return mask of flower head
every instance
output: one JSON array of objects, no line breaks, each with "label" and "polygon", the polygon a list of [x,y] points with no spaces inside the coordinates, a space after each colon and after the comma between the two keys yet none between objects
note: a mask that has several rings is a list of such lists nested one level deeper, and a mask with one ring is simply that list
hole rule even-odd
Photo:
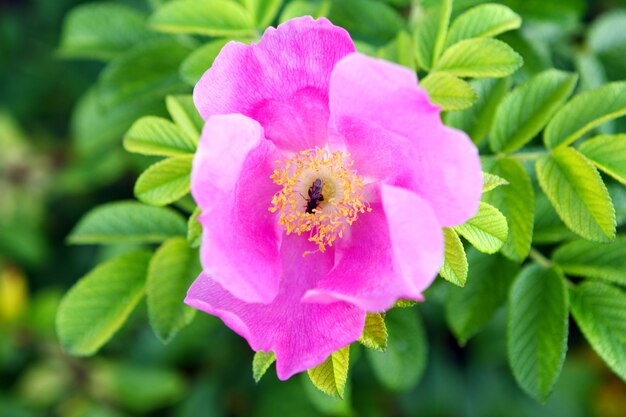
[{"label": "flower head", "polygon": [[246,45],[235,42],[228,43],[194,89],[194,101],[206,123],[193,164],[192,193],[202,211],[203,239],[201,249],[203,272],[188,291],[187,304],[217,316],[248,341],[252,348],[276,353],[278,377],[283,379],[321,363],[329,354],[355,341],[362,334],[366,312],[388,310],[398,298],[418,299],[436,276],[443,259],[442,228],[462,224],[476,213],[483,183],[477,150],[465,134],[442,125],[438,109],[418,85],[415,74],[406,68],[357,53],[347,32],[326,20],[303,17],[266,30],[258,44]]}]

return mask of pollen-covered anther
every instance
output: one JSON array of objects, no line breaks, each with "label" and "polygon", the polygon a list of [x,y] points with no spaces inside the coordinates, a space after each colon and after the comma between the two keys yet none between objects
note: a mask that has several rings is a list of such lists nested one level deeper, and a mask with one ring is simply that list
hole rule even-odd
[{"label": "pollen-covered anther", "polygon": [[303,150],[287,160],[279,161],[279,167],[274,170],[271,179],[283,188],[273,197],[269,211],[279,213],[278,223],[284,227],[287,234],[296,233],[309,233],[309,241],[316,243],[320,251],[324,252],[338,238],[343,238],[347,228],[355,222],[360,214],[371,211],[361,192],[364,186],[362,180],[351,168],[353,163],[349,158],[349,154],[339,151],[331,152],[324,149]]}]

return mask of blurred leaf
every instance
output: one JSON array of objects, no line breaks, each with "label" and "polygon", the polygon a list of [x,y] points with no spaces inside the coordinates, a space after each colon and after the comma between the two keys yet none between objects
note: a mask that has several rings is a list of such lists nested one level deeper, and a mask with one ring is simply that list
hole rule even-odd
[{"label": "blurred leaf", "polygon": [[311,1],[307,0],[295,0],[287,3],[280,16],[279,21],[281,23],[296,17],[309,15],[315,18],[323,17],[328,15],[331,7],[331,0],[315,0]]},{"label": "blurred leaf", "polygon": [[513,73],[522,65],[522,57],[503,42],[494,39],[486,38],[477,38],[464,40],[457,43],[446,50],[441,58],[433,69],[433,71],[437,71],[446,72],[459,77],[488,78],[493,78],[504,77]]},{"label": "blurred leaf", "polygon": [[110,62],[101,73],[98,84],[98,95],[103,105],[108,108],[117,106],[124,103],[141,103],[152,100],[162,100],[164,96],[187,91],[188,87],[178,76],[178,67],[185,57],[191,52],[192,48],[174,39],[164,38],[142,43],[120,55]]},{"label": "blurred leaf", "polygon": [[328,17],[333,24],[340,26],[348,30],[354,39],[367,42],[373,45],[380,45],[392,40],[397,34],[404,27],[404,23],[401,17],[394,9],[383,3],[373,0],[344,0],[340,1],[330,1],[331,8],[328,13]]},{"label": "blurred leaf", "polygon": [[191,95],[181,95],[177,96],[166,96],[166,103],[167,109],[171,117],[178,127],[188,134],[193,140],[194,144],[197,144],[199,139],[200,134],[204,125],[204,121],[198,112],[195,106]]},{"label": "blurred leaf", "polygon": [[532,183],[529,175],[520,161],[509,158],[499,158],[483,164],[486,169],[502,178],[509,183],[483,196],[483,200],[500,210],[507,220],[508,224],[508,233],[507,240],[501,250],[503,254],[513,260],[522,262],[528,255],[532,241],[535,210],[535,197]]},{"label": "blurred leaf", "polygon": [[482,192],[483,194],[493,190],[503,185],[507,185],[510,183],[506,180],[496,175],[487,172],[483,172],[483,188]]},{"label": "blurred leaf", "polygon": [[622,9],[612,8],[594,20],[589,27],[587,38],[587,43],[589,48],[595,56],[599,56],[604,64],[607,74],[615,79],[623,79],[626,72],[626,64],[624,57],[626,54],[626,35],[623,29],[626,24],[626,10]]},{"label": "blurred leaf", "polygon": [[28,288],[26,276],[20,271],[11,267],[2,267],[0,264],[0,323],[12,322],[24,313],[27,307],[28,299]]},{"label": "blurred leaf", "polygon": [[377,50],[376,56],[383,59],[397,63],[411,69],[416,70],[416,60],[412,36],[407,31],[401,30],[393,40]]},{"label": "blurred leaf", "polygon": [[497,4],[485,4],[473,8],[465,12],[455,19],[452,24],[448,35],[446,45],[449,46],[465,39],[484,37],[493,37],[504,32],[517,29],[521,26],[521,18],[512,10],[505,6]]},{"label": "blurred leaf", "polygon": [[568,145],[590,130],[610,120],[626,115],[626,81],[607,84],[599,88],[585,92],[576,96],[557,112],[546,128],[544,135],[545,146],[552,148]]},{"label": "blurred leaf", "polygon": [[461,345],[465,344],[470,338],[480,331],[506,299],[510,285],[519,268],[517,264],[497,255],[485,255],[470,249],[468,253],[468,261],[470,265],[467,281],[464,288],[449,286],[445,306],[445,312],[446,320]]},{"label": "blurred leaf", "polygon": [[189,193],[190,187],[190,179],[193,157],[193,155],[185,155],[165,159],[152,165],[138,177],[134,190],[135,196],[141,201],[148,204],[158,206],[163,206],[171,203],[179,199]]},{"label": "blurred leaf", "polygon": [[252,34],[254,26],[251,14],[240,4],[234,1],[222,0],[179,0],[163,4],[150,18],[150,24],[158,30],[171,33],[183,33],[204,35],[217,37],[222,36],[236,36]]},{"label": "blurred leaf", "polygon": [[196,144],[192,137],[176,125],[167,119],[151,116],[145,116],[135,122],[126,134],[124,138],[124,147],[127,151],[147,155],[159,155],[163,156],[193,154],[196,148]]},{"label": "blurred leaf", "polygon": [[576,84],[577,79],[576,75],[554,70],[548,70],[536,75],[515,89],[504,98],[498,107],[490,134],[490,147],[495,152],[503,152],[508,153],[513,152],[521,148],[538,134],[552,116],[571,94]]},{"label": "blurred leaf", "polygon": [[385,317],[388,331],[388,339],[387,350],[383,352],[367,349],[366,354],[376,377],[385,387],[395,391],[403,391],[414,387],[422,376],[425,369],[428,349],[426,335],[420,318],[416,309],[412,308],[408,309],[394,309],[387,312]]},{"label": "blurred leaf", "polygon": [[283,0],[243,0],[246,7],[252,16],[257,28],[263,30],[270,25],[271,25],[283,3]]},{"label": "blurred leaf", "polygon": [[465,110],[449,113],[445,115],[446,124],[464,131],[469,135],[475,144],[480,144],[491,128],[496,109],[502,99],[508,90],[509,78],[503,78],[501,79],[484,79],[471,81],[470,84],[478,96],[478,100],[475,105]]},{"label": "blurred leaf", "polygon": [[573,239],[577,237],[563,222],[544,193],[540,192],[535,195],[535,215],[533,231],[533,242],[540,244],[550,244],[560,242],[564,240]]},{"label": "blurred leaf", "polygon": [[387,347],[387,340],[388,336],[385,321],[385,317],[383,313],[367,313],[363,332],[362,336],[357,340],[368,348],[384,352]]},{"label": "blurred leaf", "polygon": [[610,281],[620,284],[626,285],[626,236],[620,236],[614,242],[607,244],[584,241],[581,240],[570,242],[558,248],[553,255],[554,262],[562,268],[565,273],[577,276]]},{"label": "blurred leaf", "polygon": [[253,377],[254,381],[258,383],[263,376],[269,368],[271,364],[275,362],[276,358],[273,352],[256,351],[254,355],[252,367],[253,373]]},{"label": "blurred leaf", "polygon": [[535,263],[523,269],[513,284],[510,292],[507,322],[507,342],[509,362],[517,382],[529,395],[538,401],[545,402],[558,378],[566,356],[568,332],[568,294],[564,277],[554,268],[546,269]]},{"label": "blurred leaf", "polygon": [[[340,417],[342,416],[351,417],[355,416],[355,411],[352,409],[351,386],[350,380],[347,381],[344,396],[343,398],[335,397],[330,397],[318,389],[310,382],[309,378],[303,375],[300,379],[302,383],[306,395],[305,402],[310,402],[315,408],[317,412],[316,416],[325,415]],[[300,417],[301,413],[297,413],[298,417]]]},{"label": "blurred leaf", "polygon": [[168,208],[154,207],[131,201],[124,201],[110,203],[94,208],[85,215],[74,228],[67,240],[73,244],[139,243],[158,243],[175,236],[186,236],[186,224],[184,218],[173,210]]},{"label": "blurred leaf", "polygon": [[552,0],[548,1],[542,0],[503,0],[502,2],[520,14],[523,19],[531,19],[551,21],[558,24],[579,19],[581,16],[586,4],[584,0]]},{"label": "blurred leaf", "polygon": [[218,39],[212,40],[191,52],[182,62],[179,70],[180,76],[184,81],[191,85],[195,85],[199,81],[201,77],[212,65],[215,59],[222,49],[230,40],[229,38]]},{"label": "blurred leaf", "polygon": [[403,299],[398,299],[394,304],[392,308],[409,308],[414,306],[417,305],[417,302],[413,300]]},{"label": "blurred leaf", "polygon": [[482,201],[478,213],[464,224],[454,227],[454,230],[464,237],[476,248],[485,253],[494,253],[498,251],[507,240],[508,229],[507,220],[498,209]]},{"label": "blurred leaf", "polygon": [[63,57],[82,58],[93,58],[103,60],[109,60],[137,44],[157,35],[147,29],[146,24],[146,16],[139,10],[120,4],[104,2],[79,5],[70,11],[65,18],[60,43],[59,52]]},{"label": "blurred leaf", "polygon": [[198,217],[201,213],[200,207],[196,207],[192,214],[189,218],[187,228],[187,241],[189,245],[193,248],[197,248],[200,246],[202,237],[202,224],[198,221]]},{"label": "blurred leaf", "polygon": [[464,109],[472,106],[477,99],[476,93],[468,82],[462,80],[454,76],[444,72],[439,73],[435,72],[430,74],[423,79],[420,84],[428,93],[431,100],[434,104],[441,106],[443,111],[455,111]]},{"label": "blurred leaf", "polygon": [[538,159],[536,165],[537,177],[540,185],[561,218],[570,229],[586,239],[598,241],[607,241],[614,238],[616,224],[614,211],[609,194],[600,176],[592,164],[581,154],[573,148],[565,147],[559,147],[553,151],[551,155]]},{"label": "blurred leaf", "polygon": [[439,272],[442,277],[448,281],[458,286],[463,287],[465,284],[468,272],[468,264],[463,244],[454,229],[448,228],[444,228],[443,230],[445,242],[444,257],[444,262]]},{"label": "blurred leaf", "polygon": [[423,16],[417,21],[415,33],[417,47],[416,52],[416,56],[420,67],[426,70],[431,69],[437,62],[441,54],[447,34],[451,11],[451,0],[444,2],[439,2],[438,6],[427,9]]},{"label": "blurred leaf", "polygon": [[605,172],[626,186],[626,134],[618,134],[616,135],[601,135],[582,143],[578,150],[590,160],[601,170]]},{"label": "blurred leaf", "polygon": [[572,313],[578,325],[594,350],[621,379],[626,381],[626,341],[624,335],[626,335],[626,293],[610,285],[599,282],[585,282],[571,290],[571,299]]},{"label": "blurred leaf", "polygon": [[116,331],[121,327],[144,295],[145,283],[148,264],[152,254],[146,251],[135,251],[109,261],[98,266],[77,282],[69,291],[62,300],[57,313],[56,327],[60,341],[66,351],[75,355],[92,355],[113,336]]},{"label": "blurred leaf", "polygon": [[146,285],[147,306],[150,323],[157,337],[165,344],[170,342],[179,330],[187,326],[193,318],[196,310],[189,307],[184,304],[186,293],[192,282],[201,271],[197,252],[189,248],[185,238],[179,237],[166,240],[155,253],[149,264]]},{"label": "blurred leaf", "polygon": [[312,383],[321,391],[331,396],[336,396],[343,398],[349,370],[349,358],[350,346],[346,346],[330,355],[322,364],[308,370],[307,372]]}]

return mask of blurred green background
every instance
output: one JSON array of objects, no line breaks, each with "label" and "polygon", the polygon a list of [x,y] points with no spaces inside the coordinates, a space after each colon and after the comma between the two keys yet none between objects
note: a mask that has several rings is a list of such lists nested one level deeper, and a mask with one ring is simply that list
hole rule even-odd
[{"label": "blurred green background", "polygon": [[[418,306],[427,332],[428,354],[425,373],[417,385],[397,393],[380,383],[360,349],[353,347],[347,400],[328,400],[301,375],[280,383],[271,371],[256,385],[251,374],[252,353],[244,341],[215,319],[202,314],[169,345],[163,346],[148,327],[144,309],[139,308],[124,329],[94,358],[73,358],[61,352],[54,331],[55,310],[64,291],[97,262],[126,249],[122,247],[67,246],[64,239],[85,211],[106,201],[130,198],[137,174],[146,163],[123,151],[120,140],[128,121],[113,126],[94,123],[86,136],[80,118],[73,111],[89,87],[95,83],[103,63],[60,58],[57,51],[64,15],[83,0],[1,0],[0,5],[0,417],[27,416],[313,416],[317,415],[390,416],[626,416],[626,386],[595,356],[572,323],[568,359],[554,393],[545,405],[537,404],[518,389],[507,366],[503,310],[492,319],[487,328],[462,349],[447,329],[441,301],[447,288],[441,282],[430,291],[429,301]],[[626,50],[611,51],[588,64],[587,34],[603,21],[626,13],[626,3],[619,0],[541,1],[504,1],[526,19],[521,34],[505,35],[504,39],[525,56],[526,65],[518,76],[525,77],[548,66],[581,72],[582,83],[589,85],[626,78]],[[83,141],[100,137],[105,129],[114,140],[90,150]],[[118,1],[145,10],[153,1]],[[412,308],[390,313],[399,317],[416,314]],[[398,9],[402,13],[404,1],[396,1]]]}]

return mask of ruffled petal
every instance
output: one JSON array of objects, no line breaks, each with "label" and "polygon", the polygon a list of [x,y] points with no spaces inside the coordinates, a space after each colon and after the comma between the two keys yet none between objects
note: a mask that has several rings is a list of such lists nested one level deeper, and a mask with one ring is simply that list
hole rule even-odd
[{"label": "ruffled petal", "polygon": [[346,130],[347,120],[354,126],[355,120],[360,119],[395,134],[387,137],[393,143],[377,146],[389,152],[390,156],[383,156],[387,160],[391,159],[394,153],[411,162],[412,175],[397,174],[404,177],[403,181],[395,183],[414,191],[430,203],[442,225],[448,227],[464,223],[477,212],[482,189],[481,167],[477,149],[465,133],[444,126],[440,120],[439,109],[430,102],[425,91],[418,87],[415,74],[410,70],[397,65],[355,53],[344,57],[336,66],[331,77],[330,96],[331,128],[348,138],[349,152],[365,154],[372,145],[369,139],[350,139],[350,130]]},{"label": "ruffled petal", "polygon": [[328,118],[328,95],[330,74],[336,63],[344,56],[354,51],[354,45],[349,35],[344,29],[334,26],[326,19],[314,20],[309,16],[290,20],[274,28],[268,28],[258,44],[249,45],[233,42],[227,44],[215,60],[213,65],[203,76],[194,89],[194,102],[205,120],[214,114],[242,113],[258,120],[265,129],[266,137],[274,142],[281,148],[295,151],[325,144]]},{"label": "ruffled petal", "polygon": [[273,351],[276,356],[277,375],[282,381],[295,374],[320,364],[333,352],[355,341],[362,334],[365,317],[364,311],[348,303],[338,302],[327,304],[301,303],[302,294],[314,286],[320,277],[325,275],[332,265],[333,259],[333,251],[329,250],[325,253],[313,253],[303,258],[302,252],[316,249],[306,238],[292,235],[286,238],[281,250],[284,262],[284,271],[279,294],[271,304],[245,303],[231,295],[203,272],[189,289],[185,302],[193,307],[219,317],[232,329],[247,340],[253,350]]},{"label": "ruffled petal", "polygon": [[341,248],[337,248],[339,262],[320,282],[316,288],[307,292],[302,301],[320,303],[341,300],[354,304],[368,311],[383,311],[389,309],[398,298],[422,299],[421,293],[430,285],[436,276],[443,259],[443,237],[441,228],[430,205],[417,195],[407,190],[383,184],[380,191],[382,202],[372,205],[372,212],[364,214],[352,225],[350,240]]},{"label": "ruffled petal", "polygon": [[276,229],[274,216],[268,210],[269,204],[278,187],[269,179],[277,153],[274,145],[263,137],[263,129],[257,122],[244,116],[235,114],[211,117],[205,125],[194,161],[191,178],[191,191],[202,212],[199,220],[204,228],[200,255],[204,271],[235,296],[249,302],[270,302],[277,296],[282,269],[279,250],[280,235]]}]

